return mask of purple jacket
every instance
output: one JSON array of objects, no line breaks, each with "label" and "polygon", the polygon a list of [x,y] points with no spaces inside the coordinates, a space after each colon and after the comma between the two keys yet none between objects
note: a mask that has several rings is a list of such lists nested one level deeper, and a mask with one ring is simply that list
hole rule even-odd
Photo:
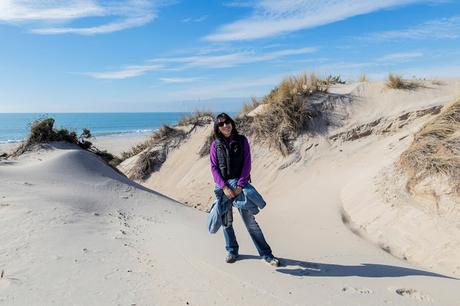
[{"label": "purple jacket", "polygon": [[[237,186],[242,187],[242,189],[249,180],[251,168],[251,160],[250,147],[247,138],[243,136],[243,166],[242,170],[241,175],[237,182]],[[216,184],[219,188],[223,188],[226,182],[222,177],[220,173],[217,159],[217,155],[214,140],[211,144],[210,151],[211,173],[212,173],[214,180]],[[232,138],[232,135],[229,139],[225,139],[225,143],[227,146]]]}]

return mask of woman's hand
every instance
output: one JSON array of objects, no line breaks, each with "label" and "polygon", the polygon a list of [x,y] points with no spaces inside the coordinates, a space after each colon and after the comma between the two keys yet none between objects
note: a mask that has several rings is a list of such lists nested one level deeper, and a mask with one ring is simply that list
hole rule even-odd
[{"label": "woman's hand", "polygon": [[242,187],[238,186],[237,187],[234,192],[235,196],[235,197],[239,195],[242,191]]},{"label": "woman's hand", "polygon": [[224,186],[223,189],[223,191],[227,198],[232,199],[236,197],[236,196],[233,190],[227,186]]}]

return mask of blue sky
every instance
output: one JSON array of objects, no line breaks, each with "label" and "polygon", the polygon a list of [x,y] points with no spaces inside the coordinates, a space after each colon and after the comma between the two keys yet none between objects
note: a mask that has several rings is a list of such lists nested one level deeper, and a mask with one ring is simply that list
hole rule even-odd
[{"label": "blue sky", "polygon": [[96,0],[0,0],[0,112],[59,112],[188,111],[195,109],[235,111],[252,96],[263,96],[286,76],[303,72],[314,72],[319,75],[338,74],[343,78],[353,80],[365,72],[371,80],[381,80],[391,72],[399,73],[409,78],[414,76],[431,78],[460,76],[460,2],[452,0],[255,0],[251,1],[157,0],[100,1]]}]

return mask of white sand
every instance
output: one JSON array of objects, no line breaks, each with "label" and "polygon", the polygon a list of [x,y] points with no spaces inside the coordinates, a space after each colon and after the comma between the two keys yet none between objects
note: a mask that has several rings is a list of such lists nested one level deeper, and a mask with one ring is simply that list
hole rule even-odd
[{"label": "white sand", "polygon": [[[268,198],[270,204],[258,218],[272,247],[286,265],[276,269],[261,262],[257,256],[253,246],[237,217],[236,228],[241,248],[242,260],[232,265],[224,263],[223,238],[221,234],[213,236],[206,232],[206,214],[176,203],[152,192],[147,191],[118,175],[91,154],[69,146],[62,146],[52,151],[28,154],[15,161],[0,164],[0,213],[2,243],[0,261],[0,269],[5,272],[0,282],[0,302],[6,305],[115,305],[215,305],[458,305],[460,296],[457,290],[459,282],[414,267],[389,255],[351,233],[342,223],[338,211],[340,200],[337,193],[333,192],[341,183],[341,177],[332,175],[335,170],[330,167],[315,167],[312,173],[322,170],[324,175],[331,175],[328,185],[332,192],[325,193],[314,185],[323,184],[313,176],[296,185],[292,185],[289,193],[283,195],[273,192]],[[300,199],[297,194],[309,189],[309,199]],[[403,296],[398,294],[397,289],[408,294]]]},{"label": "white sand", "polygon": [[97,147],[102,150],[106,150],[112,154],[119,155],[123,152],[128,151],[134,146],[143,142],[149,138],[152,134],[152,131],[147,133],[123,134],[111,135],[103,136],[99,136],[91,138],[90,141]]},{"label": "white sand", "polygon": [[[18,160],[0,162],[0,266],[4,273],[0,281],[0,304],[11,305],[246,305],[460,305],[460,281],[431,272],[442,270],[442,266],[426,267],[424,262],[413,264],[390,255],[375,244],[352,233],[342,221],[342,208],[357,217],[353,204],[344,201],[361,193],[351,184],[378,171],[392,162],[410,143],[410,137],[399,139],[416,131],[425,119],[421,118],[398,132],[387,135],[375,135],[349,142],[333,142],[326,137],[304,138],[298,144],[302,154],[282,158],[259,144],[253,143],[253,182],[269,203],[257,218],[274,252],[285,265],[276,269],[261,262],[238,216],[235,225],[242,260],[226,265],[223,234],[207,234],[205,213],[184,206],[134,183],[119,175],[90,153],[68,146],[59,145],[53,150],[26,154]],[[207,131],[202,129],[178,150],[173,151],[159,172],[146,183],[175,198],[189,198],[206,206],[212,199],[212,180],[207,157],[200,159],[196,154]],[[418,98],[419,108],[433,101]],[[351,117],[345,124],[351,126],[361,123]],[[349,114],[361,114],[358,109],[351,109]],[[426,248],[419,251],[427,254],[433,251]]]}]

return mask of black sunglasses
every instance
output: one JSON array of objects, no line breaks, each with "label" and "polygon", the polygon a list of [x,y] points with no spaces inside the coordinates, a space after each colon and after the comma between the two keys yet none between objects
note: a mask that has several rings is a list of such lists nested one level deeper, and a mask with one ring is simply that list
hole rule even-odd
[{"label": "black sunglasses", "polygon": [[218,124],[219,127],[223,127],[225,124],[229,125],[227,124],[231,124],[230,120],[226,119],[228,120],[222,121],[221,120]]}]

